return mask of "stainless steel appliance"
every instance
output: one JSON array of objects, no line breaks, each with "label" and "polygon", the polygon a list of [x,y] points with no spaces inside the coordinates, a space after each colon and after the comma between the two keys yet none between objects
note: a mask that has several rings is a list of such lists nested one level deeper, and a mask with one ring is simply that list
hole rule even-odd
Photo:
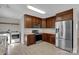
[{"label": "stainless steel appliance", "polygon": [[67,20],[69,21],[60,21],[56,22],[55,26],[56,24],[56,47],[58,47],[65,50],[72,52],[73,48],[73,24],[72,20]]},{"label": "stainless steel appliance", "polygon": [[38,30],[31,30],[33,31],[31,32],[35,34],[35,38],[37,42],[38,41],[42,40],[42,34],[38,32],[40,31]]}]

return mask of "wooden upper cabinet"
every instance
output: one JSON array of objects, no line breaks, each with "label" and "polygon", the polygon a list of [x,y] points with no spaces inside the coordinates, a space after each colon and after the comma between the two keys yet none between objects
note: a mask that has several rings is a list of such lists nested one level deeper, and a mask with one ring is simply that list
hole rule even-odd
[{"label": "wooden upper cabinet", "polygon": [[28,15],[24,15],[24,27],[27,28],[41,28],[41,24],[42,22],[41,18],[40,18],[33,16]]},{"label": "wooden upper cabinet", "polygon": [[31,16],[28,16],[24,15],[24,27],[27,28],[31,28],[32,26],[32,21],[31,23],[32,19]]},{"label": "wooden upper cabinet", "polygon": [[24,27],[27,28],[54,28],[55,26],[55,19],[56,17],[55,16],[43,19],[38,17],[28,15],[24,15]]},{"label": "wooden upper cabinet", "polygon": [[56,16],[52,16],[54,17],[47,18],[46,21],[46,27],[49,28],[55,28],[55,24]]},{"label": "wooden upper cabinet", "polygon": [[46,28],[46,19],[42,19],[42,28]]},{"label": "wooden upper cabinet", "polygon": [[41,28],[41,24],[42,22],[41,18],[39,18],[33,17],[32,22],[33,27],[40,28]]},{"label": "wooden upper cabinet", "polygon": [[33,25],[38,25],[38,18],[34,17],[32,17],[32,21]]},{"label": "wooden upper cabinet", "polygon": [[59,12],[61,13],[56,14],[56,21],[62,21],[73,20],[73,9],[68,10],[63,12]]}]

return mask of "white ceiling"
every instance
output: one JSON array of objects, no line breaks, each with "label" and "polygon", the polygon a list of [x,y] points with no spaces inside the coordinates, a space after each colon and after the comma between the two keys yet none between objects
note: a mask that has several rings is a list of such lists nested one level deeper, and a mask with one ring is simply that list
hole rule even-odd
[{"label": "white ceiling", "polygon": [[67,4],[62,4],[64,5],[60,4],[28,4],[42,10],[43,10],[47,13],[45,14],[40,14],[34,11],[30,10],[27,8],[27,4],[10,4],[8,5],[4,4],[0,4],[0,17],[4,18],[2,17],[7,18],[21,19],[25,13],[26,14],[27,14],[39,17],[43,18],[47,18],[48,17],[53,16],[57,13],[67,10],[73,8],[77,8],[79,11],[79,5],[73,5],[69,4],[71,5]]}]

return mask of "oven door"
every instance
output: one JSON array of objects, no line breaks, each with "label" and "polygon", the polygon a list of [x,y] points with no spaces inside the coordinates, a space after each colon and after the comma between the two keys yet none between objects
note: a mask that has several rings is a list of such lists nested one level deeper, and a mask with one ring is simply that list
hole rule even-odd
[{"label": "oven door", "polygon": [[12,34],[11,37],[11,43],[19,43],[20,41],[20,34]]}]

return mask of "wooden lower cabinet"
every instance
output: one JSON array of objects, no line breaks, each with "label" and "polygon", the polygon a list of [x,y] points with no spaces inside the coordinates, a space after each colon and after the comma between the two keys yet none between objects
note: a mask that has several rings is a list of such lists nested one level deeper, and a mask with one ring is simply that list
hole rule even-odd
[{"label": "wooden lower cabinet", "polygon": [[36,43],[35,36],[36,35],[27,35],[27,46],[31,45]]},{"label": "wooden lower cabinet", "polygon": [[[55,34],[46,33],[42,33],[42,40],[44,41],[55,45]],[[30,35],[25,35],[25,42],[24,43],[28,46],[32,45],[36,43],[35,35],[33,34],[28,34]]]},{"label": "wooden lower cabinet", "polygon": [[42,33],[44,34],[42,34],[42,39],[43,41],[47,41],[47,34]]},{"label": "wooden lower cabinet", "polygon": [[51,34],[45,33],[43,34],[42,35],[42,40],[44,41],[55,45],[55,34]]},{"label": "wooden lower cabinet", "polygon": [[50,43],[55,45],[55,35],[50,35],[50,39],[49,37]]}]

